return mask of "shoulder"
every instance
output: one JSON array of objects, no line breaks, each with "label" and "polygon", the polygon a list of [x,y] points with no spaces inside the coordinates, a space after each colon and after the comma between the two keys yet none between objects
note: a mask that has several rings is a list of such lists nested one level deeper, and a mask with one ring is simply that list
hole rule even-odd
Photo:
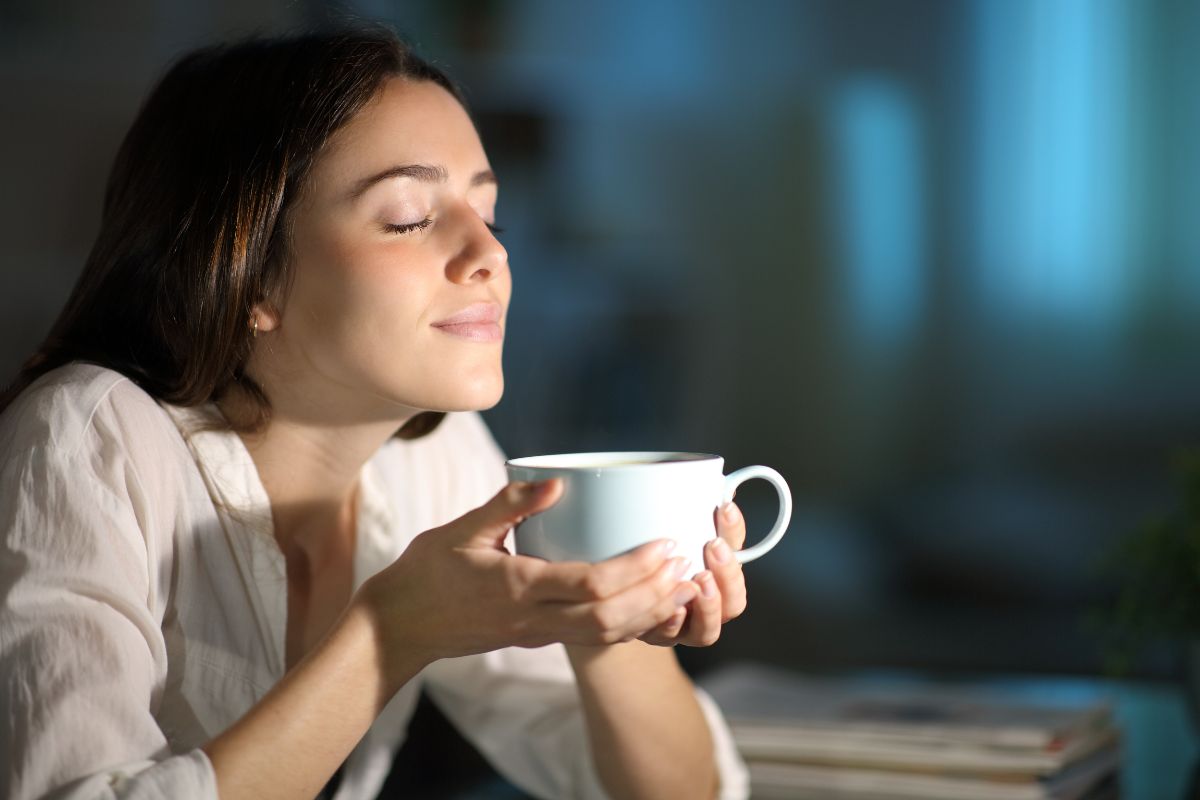
[{"label": "shoulder", "polygon": [[153,398],[121,373],[94,364],[72,363],[46,373],[18,395],[0,417],[0,451],[10,454],[45,447],[69,457],[78,454],[94,436],[98,427],[112,436],[135,431],[148,432],[158,430],[167,417]]},{"label": "shoulder", "polygon": [[60,451],[77,451],[85,430],[90,427],[95,412],[117,385],[128,380],[122,374],[96,365],[72,363],[53,370],[41,376],[16,397],[0,416],[0,449],[9,454],[19,452],[27,446],[49,446]]},{"label": "shoulder", "polygon": [[[151,396],[122,374],[95,365],[70,364],[47,373],[21,393],[0,416],[0,549],[51,550],[65,558],[103,560],[101,553],[111,549],[134,555],[140,566],[137,581],[172,561],[172,538],[193,509],[192,498],[203,497],[204,488],[182,437],[167,412]],[[113,548],[118,541],[127,547]]]}]

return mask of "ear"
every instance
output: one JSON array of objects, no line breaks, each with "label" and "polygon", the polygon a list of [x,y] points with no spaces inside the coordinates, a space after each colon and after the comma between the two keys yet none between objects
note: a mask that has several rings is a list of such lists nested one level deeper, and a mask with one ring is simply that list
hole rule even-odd
[{"label": "ear", "polygon": [[254,329],[257,322],[257,331],[260,333],[273,331],[279,327],[280,321],[280,316],[277,310],[271,304],[264,302],[260,302],[253,307],[249,322],[250,327]]}]

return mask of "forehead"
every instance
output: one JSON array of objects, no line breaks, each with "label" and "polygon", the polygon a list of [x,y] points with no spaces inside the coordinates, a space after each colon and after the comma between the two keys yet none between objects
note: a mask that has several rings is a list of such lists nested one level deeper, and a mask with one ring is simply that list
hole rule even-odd
[{"label": "forehead", "polygon": [[330,139],[314,167],[314,176],[321,182],[344,184],[399,164],[437,164],[446,167],[452,180],[466,178],[489,166],[475,127],[461,104],[446,90],[434,82],[390,77],[371,101]]}]

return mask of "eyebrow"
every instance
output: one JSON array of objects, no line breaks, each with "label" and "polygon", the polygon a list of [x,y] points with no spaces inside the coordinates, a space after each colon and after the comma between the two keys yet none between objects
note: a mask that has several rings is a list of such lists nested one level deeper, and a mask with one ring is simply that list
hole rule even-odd
[{"label": "eyebrow", "polygon": [[[358,198],[374,185],[382,181],[395,178],[406,177],[428,183],[442,183],[448,180],[447,170],[439,165],[411,164],[393,166],[358,181],[349,194],[349,199],[353,200]],[[497,178],[491,169],[481,171],[472,176],[469,186],[474,187],[486,184],[497,184]]]}]

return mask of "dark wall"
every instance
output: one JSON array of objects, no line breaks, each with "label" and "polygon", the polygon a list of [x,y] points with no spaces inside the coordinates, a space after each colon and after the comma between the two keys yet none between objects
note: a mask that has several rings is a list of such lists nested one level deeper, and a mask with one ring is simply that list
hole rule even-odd
[{"label": "dark wall", "polygon": [[[1093,566],[1113,540],[1171,501],[1167,461],[1173,448],[1200,439],[1200,228],[1192,219],[1200,194],[1200,103],[1190,79],[1200,66],[1200,12],[1190,3],[781,1],[747,3],[365,2],[334,8],[318,2],[93,3],[0,3],[0,233],[6,246],[0,277],[0,370],[9,375],[46,330],[77,274],[97,227],[104,173],[149,84],[185,48],[252,31],[276,31],[352,15],[393,23],[465,84],[502,185],[500,219],[517,280],[506,356],[509,392],[487,419],[510,454],[599,449],[688,449],[723,453],[731,467],[766,462],[788,476],[798,501],[794,530],[771,556],[749,567],[752,608],[713,650],[684,655],[695,669],[726,658],[757,657],[805,667],[911,665],[947,669],[1095,670],[1101,662],[1100,644],[1081,622],[1114,588]],[[767,491],[747,487],[741,498],[755,527],[773,514]],[[1161,674],[1171,662],[1151,658],[1140,668]]]}]

